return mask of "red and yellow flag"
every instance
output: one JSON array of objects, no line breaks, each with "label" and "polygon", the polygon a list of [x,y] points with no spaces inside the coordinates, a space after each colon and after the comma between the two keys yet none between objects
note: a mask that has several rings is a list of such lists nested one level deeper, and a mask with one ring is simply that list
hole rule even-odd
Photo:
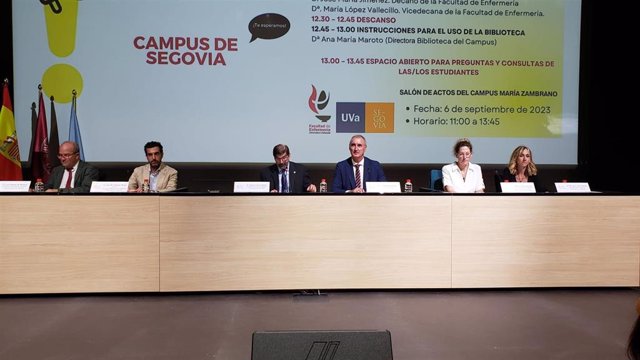
[{"label": "red and yellow flag", "polygon": [[6,80],[2,85],[3,93],[2,107],[0,111],[0,180],[23,180],[20,158],[17,134],[15,124],[15,120],[7,82]]}]

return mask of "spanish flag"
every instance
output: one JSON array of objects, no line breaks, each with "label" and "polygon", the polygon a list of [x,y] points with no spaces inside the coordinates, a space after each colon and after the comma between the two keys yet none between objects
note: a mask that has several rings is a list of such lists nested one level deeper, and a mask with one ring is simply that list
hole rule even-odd
[{"label": "spanish flag", "polygon": [[18,141],[13,110],[8,87],[8,82],[6,79],[2,85],[3,91],[3,96],[2,107],[0,111],[0,180],[23,180],[22,171],[20,159]]}]

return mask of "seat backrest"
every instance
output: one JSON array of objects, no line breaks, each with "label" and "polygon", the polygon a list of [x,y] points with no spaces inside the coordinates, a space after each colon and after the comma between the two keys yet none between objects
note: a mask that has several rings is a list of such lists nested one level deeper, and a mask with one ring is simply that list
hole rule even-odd
[{"label": "seat backrest", "polygon": [[502,176],[498,170],[495,170],[494,177],[495,188],[496,192],[502,192],[501,185],[502,180],[503,182]]},{"label": "seat backrest", "polygon": [[429,188],[433,190],[442,191],[444,190],[442,178],[442,170],[440,169],[431,169],[430,172],[430,179]]}]

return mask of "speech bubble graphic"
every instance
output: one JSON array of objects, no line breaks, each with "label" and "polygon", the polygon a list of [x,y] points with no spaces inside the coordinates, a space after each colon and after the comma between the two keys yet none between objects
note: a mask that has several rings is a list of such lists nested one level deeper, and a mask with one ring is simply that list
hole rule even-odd
[{"label": "speech bubble graphic", "polygon": [[249,31],[252,35],[251,42],[258,38],[264,39],[266,40],[279,38],[287,33],[290,28],[290,23],[288,19],[282,15],[273,13],[265,13],[267,14],[262,14],[255,17],[250,21],[248,27]]}]

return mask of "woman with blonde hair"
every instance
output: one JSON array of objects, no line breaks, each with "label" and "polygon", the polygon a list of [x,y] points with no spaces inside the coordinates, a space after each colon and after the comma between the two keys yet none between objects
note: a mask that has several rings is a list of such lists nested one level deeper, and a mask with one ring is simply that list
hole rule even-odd
[{"label": "woman with blonde hair", "polygon": [[508,165],[503,171],[501,180],[511,182],[533,182],[537,193],[545,191],[539,183],[538,174],[538,169],[533,159],[533,155],[531,149],[525,145],[520,145],[513,150]]}]

